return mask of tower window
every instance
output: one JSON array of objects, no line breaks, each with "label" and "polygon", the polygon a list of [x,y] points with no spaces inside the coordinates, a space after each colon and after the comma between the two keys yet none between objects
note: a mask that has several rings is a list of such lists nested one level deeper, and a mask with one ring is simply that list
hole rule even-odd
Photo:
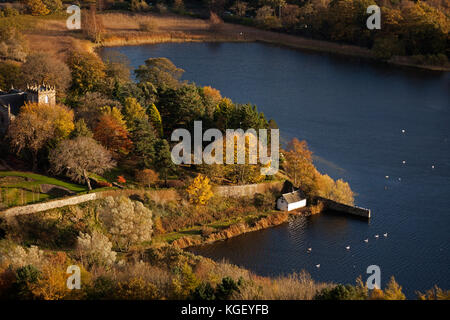
[{"label": "tower window", "polygon": [[44,97],[44,101],[47,105],[49,103],[49,99],[47,95],[45,95]]}]

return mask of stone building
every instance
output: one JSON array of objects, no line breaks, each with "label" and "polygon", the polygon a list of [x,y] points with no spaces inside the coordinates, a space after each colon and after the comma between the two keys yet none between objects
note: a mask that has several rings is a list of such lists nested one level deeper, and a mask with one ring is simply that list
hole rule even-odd
[{"label": "stone building", "polygon": [[19,90],[13,88],[7,92],[1,91],[0,89],[0,134],[4,134],[7,130],[10,124],[19,113],[22,106],[26,103],[39,103],[55,105],[56,101],[56,91],[54,87],[43,84],[42,85],[32,86],[27,86],[26,90]]}]

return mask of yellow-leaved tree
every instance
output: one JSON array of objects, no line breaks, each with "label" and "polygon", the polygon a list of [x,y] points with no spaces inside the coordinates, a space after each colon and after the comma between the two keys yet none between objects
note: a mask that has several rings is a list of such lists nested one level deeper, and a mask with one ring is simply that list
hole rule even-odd
[{"label": "yellow-leaved tree", "polygon": [[188,186],[187,191],[190,201],[196,205],[205,205],[208,201],[213,195],[212,188],[210,184],[210,179],[207,177],[200,174],[194,179],[191,185]]}]

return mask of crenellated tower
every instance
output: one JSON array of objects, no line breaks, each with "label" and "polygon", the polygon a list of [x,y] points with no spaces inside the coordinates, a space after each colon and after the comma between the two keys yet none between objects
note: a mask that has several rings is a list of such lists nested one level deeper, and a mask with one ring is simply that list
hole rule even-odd
[{"label": "crenellated tower", "polygon": [[56,103],[56,90],[54,86],[51,86],[44,84],[40,85],[32,86],[27,85],[26,91],[26,98],[27,102],[41,103],[46,104],[55,105]]}]

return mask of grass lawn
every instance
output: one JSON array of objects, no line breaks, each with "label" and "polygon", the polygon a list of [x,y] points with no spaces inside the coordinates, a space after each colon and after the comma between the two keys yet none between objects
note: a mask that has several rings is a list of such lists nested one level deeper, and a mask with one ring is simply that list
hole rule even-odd
[{"label": "grass lawn", "polygon": [[12,176],[13,177],[19,177],[32,179],[32,181],[19,182],[16,187],[21,188],[25,188],[29,186],[44,184],[50,184],[59,186],[67,188],[71,191],[79,193],[80,192],[86,191],[89,189],[85,186],[84,186],[68,182],[66,182],[50,177],[38,174],[26,172],[10,171],[0,171],[0,177]]},{"label": "grass lawn", "polygon": [[[86,192],[88,191],[87,187],[59,180],[55,178],[28,172],[8,171],[0,171],[0,209],[21,205],[24,205],[39,202],[55,198],[54,196],[40,192],[40,185],[45,184],[54,185],[63,187],[77,194]],[[10,177],[12,179],[3,179],[6,177]]]}]

